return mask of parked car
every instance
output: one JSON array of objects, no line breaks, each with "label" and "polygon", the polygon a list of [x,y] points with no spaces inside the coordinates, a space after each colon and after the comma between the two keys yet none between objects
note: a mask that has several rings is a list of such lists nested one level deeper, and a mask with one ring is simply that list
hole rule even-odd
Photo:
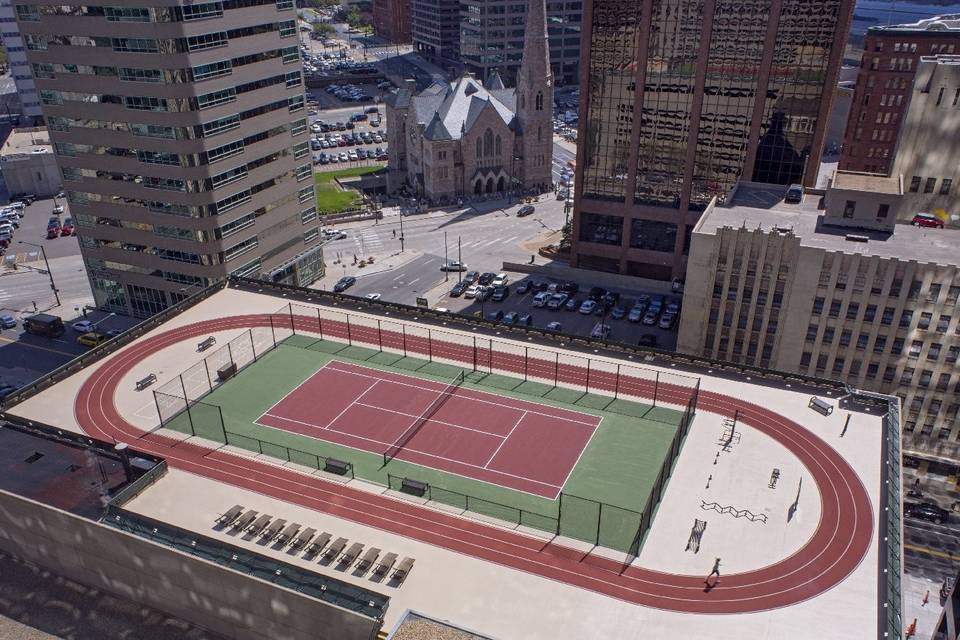
[{"label": "parked car", "polygon": [[630,310],[627,317],[628,321],[636,323],[641,321],[643,317],[645,311],[645,307],[641,305],[634,305]]},{"label": "parked car", "polygon": [[83,345],[83,346],[94,347],[110,339],[109,336],[95,332],[90,332],[82,335],[77,338],[77,343]]},{"label": "parked car", "polygon": [[356,278],[352,276],[343,276],[334,286],[334,291],[338,293],[345,291],[356,283]]},{"label": "parked car", "polygon": [[496,278],[496,274],[487,272],[480,274],[478,281],[479,284],[485,286],[490,285],[494,280]]},{"label": "parked car", "polygon": [[507,313],[503,316],[503,323],[510,325],[516,324],[519,317],[519,313],[511,311]]},{"label": "parked car", "polygon": [[579,309],[581,302],[577,299],[573,297],[570,297],[565,304],[564,307],[567,311],[576,311]]},{"label": "parked car", "polygon": [[464,297],[468,299],[472,299],[477,297],[480,292],[481,288],[479,285],[474,284],[469,286],[464,292]]},{"label": "parked car", "polygon": [[492,283],[493,286],[499,286],[508,284],[509,279],[506,273],[500,273],[497,274]]},{"label": "parked car", "polygon": [[563,293],[552,293],[546,305],[549,310],[559,310],[563,308],[566,303],[568,299],[567,295]]},{"label": "parked car", "polygon": [[677,302],[671,302],[666,305],[665,310],[666,313],[679,314],[680,308],[680,304]]},{"label": "parked car", "polygon": [[61,236],[69,236],[73,234],[75,230],[75,227],[72,218],[68,217],[64,222],[61,228]]},{"label": "parked car", "polygon": [[63,204],[59,203],[55,198],[53,207],[52,212],[57,215],[64,213],[64,209]]},{"label": "parked car", "polygon": [[596,310],[598,306],[596,302],[592,300],[586,300],[581,304],[580,309],[580,314],[588,315],[592,313]]},{"label": "parked car", "polygon": [[452,261],[441,265],[440,270],[442,271],[459,272],[463,272],[467,270],[467,264],[456,261]]},{"label": "parked car", "polygon": [[803,189],[802,185],[796,184],[789,185],[789,187],[785,195],[784,200],[787,203],[799,203],[802,201],[803,193]]},{"label": "parked car", "polygon": [[503,320],[504,316],[504,312],[501,310],[498,310],[487,313],[487,319],[493,321],[499,322]]},{"label": "parked car", "polygon": [[518,319],[517,324],[524,326],[532,326],[533,322],[533,315],[528,313],[529,314],[522,314]]},{"label": "parked car", "polygon": [[492,298],[493,301],[503,301],[509,294],[509,288],[505,285],[498,285],[493,287]]},{"label": "parked car", "polygon": [[526,205],[522,207],[517,211],[517,217],[525,217],[531,215],[535,212],[535,207],[532,205]]},{"label": "parked car", "polygon": [[560,292],[565,293],[571,296],[576,295],[579,291],[579,285],[574,282],[564,282],[559,285],[558,290]]},{"label": "parked car", "polygon": [[543,291],[536,294],[533,298],[532,303],[534,307],[544,307],[552,296],[553,295],[548,292]]},{"label": "parked car", "polygon": [[547,291],[549,287],[549,283],[545,281],[533,281],[531,287],[534,292],[540,292]]},{"label": "parked car", "polygon": [[15,328],[17,325],[16,319],[12,315],[8,314],[2,314],[0,317],[0,328],[6,329]]},{"label": "parked car", "polygon": [[72,329],[82,334],[88,333],[94,330],[94,326],[92,322],[88,320],[81,320],[73,323],[71,326]]},{"label": "parked car", "polygon": [[611,328],[609,325],[602,323],[597,323],[591,331],[590,337],[598,339],[607,339],[611,332]]},{"label": "parked car", "polygon": [[323,233],[324,239],[329,241],[345,239],[348,237],[346,232],[341,230],[331,229],[324,229],[322,233]]},{"label": "parked car", "polygon": [[595,286],[591,288],[588,294],[588,298],[596,302],[602,301],[607,291],[604,288]]},{"label": "parked car", "polygon": [[526,294],[531,288],[531,280],[522,280],[517,286],[515,291],[519,294]]},{"label": "parked car", "polygon": [[562,327],[561,323],[556,321],[552,321],[546,325],[545,330],[552,332],[562,332]]},{"label": "parked car", "polygon": [[620,306],[616,306],[611,312],[611,317],[614,319],[622,319],[626,316],[627,312],[625,308]]},{"label": "parked car", "polygon": [[656,324],[658,317],[658,313],[652,310],[648,310],[642,319],[642,323],[645,325],[652,326]]},{"label": "parked car", "polygon": [[620,298],[620,294],[616,292],[612,291],[607,291],[603,297],[603,303],[608,309],[616,305]]},{"label": "parked car", "polygon": [[949,512],[939,506],[929,503],[909,503],[904,506],[904,513],[906,517],[916,519],[924,520],[938,524],[944,523],[949,521]]},{"label": "parked car", "polygon": [[916,213],[913,217],[911,224],[917,227],[942,228],[944,227],[944,223],[941,219],[934,215],[929,213]]},{"label": "parked car", "polygon": [[486,286],[480,286],[477,295],[477,299],[484,301],[490,298],[493,290],[492,287]]},{"label": "parked car", "polygon": [[461,282],[454,285],[451,289],[449,293],[450,297],[460,297],[469,286],[466,282]]},{"label": "parked car", "polygon": [[477,271],[468,271],[463,277],[462,281],[466,283],[471,284],[475,283],[478,279],[479,275]]},{"label": "parked car", "polygon": [[675,314],[668,313],[664,313],[661,317],[658,324],[659,328],[664,329],[671,329],[675,322],[676,318]]},{"label": "parked car", "polygon": [[638,346],[649,347],[657,347],[657,338],[655,334],[650,334],[648,333],[641,336],[638,342]]}]

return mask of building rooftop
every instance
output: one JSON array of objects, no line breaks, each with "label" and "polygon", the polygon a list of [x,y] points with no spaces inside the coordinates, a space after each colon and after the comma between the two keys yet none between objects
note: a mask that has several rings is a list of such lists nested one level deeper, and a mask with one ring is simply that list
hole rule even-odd
[{"label": "building rooftop", "polygon": [[[956,250],[960,243],[960,230],[914,227],[908,224],[896,224],[894,234],[831,226],[824,223],[823,195],[816,193],[805,193],[800,204],[789,204],[784,202],[785,187],[741,183],[725,204],[709,207],[698,223],[694,233],[712,234],[724,227],[772,230],[791,233],[800,238],[802,245],[828,250],[946,265],[960,264],[960,253]],[[847,238],[852,233],[862,240],[855,242]]]},{"label": "building rooftop", "polygon": [[[878,612],[886,610],[887,580],[899,580],[887,543],[899,525],[899,454],[889,458],[885,448],[899,420],[885,420],[886,396],[864,402],[833,382],[646,351],[624,345],[577,345],[535,331],[258,281],[235,280],[203,291],[177,309],[161,314],[142,330],[108,344],[96,365],[55,374],[51,385],[23,390],[6,413],[104,439],[122,439],[167,460],[168,472],[124,505],[127,514],[306,569],[390,598],[383,626],[397,630],[406,610],[450,624],[416,623],[435,634],[396,637],[568,639],[634,637],[639,631],[663,640],[705,636],[803,640],[823,637],[822,621],[833,640],[880,636]],[[489,462],[515,445],[533,453],[524,461],[514,449],[515,474],[549,473],[559,460],[558,443],[570,443],[592,428],[571,475],[559,474],[560,498],[535,496],[489,479],[476,485],[527,505],[552,504],[559,515],[553,530],[542,529],[544,514],[481,499],[464,502],[434,486],[424,499],[364,476],[364,448],[395,421],[407,435],[406,415],[421,425],[426,414],[429,425],[407,447],[427,458],[373,459],[368,469],[405,464],[404,478],[436,478],[444,462],[493,450],[460,467],[467,473],[498,468]],[[379,580],[364,570],[344,571],[287,548],[266,545],[213,525],[213,518],[234,504],[417,561],[405,581]],[[641,513],[579,497],[570,487],[588,489],[607,467],[652,466],[648,451],[624,448],[637,433],[661,438],[668,448],[678,429],[686,431],[648,531],[627,554],[613,551],[610,541],[625,533],[634,537]],[[287,413],[299,406],[302,426],[351,394],[355,386],[363,393],[351,422],[335,411],[327,428],[304,430]],[[485,404],[471,413],[429,402],[431,414],[412,405],[424,388]],[[201,391],[224,357],[243,361],[237,374],[208,393]],[[337,459],[352,461],[350,476],[327,474],[320,447],[336,447]],[[550,436],[513,439],[529,416],[545,417]],[[618,423],[612,410],[636,410],[627,398],[651,393],[654,404]],[[651,420],[685,411],[686,426],[664,428]],[[352,444],[327,444],[352,427],[367,435]],[[191,388],[190,412],[163,391]],[[807,408],[813,393],[835,409],[826,417]],[[135,383],[150,371],[159,378],[149,392],[137,392]],[[717,557],[723,560],[720,583],[703,585]],[[452,423],[476,419],[491,429],[483,433]],[[217,348],[199,353],[196,341],[214,336]],[[418,448],[443,438],[448,437],[434,456]],[[287,446],[257,440],[290,433]],[[523,408],[519,420],[503,420],[500,412]],[[454,369],[460,370],[462,390],[448,385]],[[526,365],[529,379],[518,378],[515,365]],[[330,366],[336,374],[312,384]],[[576,523],[568,514],[589,513]],[[640,492],[637,479],[625,492]],[[602,447],[611,459],[594,457]]]},{"label": "building rooftop", "polygon": [[46,127],[32,127],[25,128],[13,129],[0,149],[0,158],[5,159],[12,158],[19,155],[53,153]]},{"label": "building rooftop", "polygon": [[875,26],[868,27],[868,33],[889,33],[926,32],[960,32],[960,14],[948,14],[920,20],[916,22],[895,25]]},{"label": "building rooftop", "polygon": [[839,189],[861,191],[868,191],[874,193],[880,193],[896,195],[903,195],[902,182],[900,176],[892,177],[878,174],[846,171],[835,171],[832,177],[831,187]]}]

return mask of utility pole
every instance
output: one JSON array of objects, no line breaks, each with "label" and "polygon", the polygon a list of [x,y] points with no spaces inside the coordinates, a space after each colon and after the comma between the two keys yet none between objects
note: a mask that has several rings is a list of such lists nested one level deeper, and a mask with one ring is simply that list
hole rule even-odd
[{"label": "utility pole", "polygon": [[401,209],[399,213],[400,223],[400,234],[399,238],[401,246],[401,254],[404,250],[404,243],[405,237],[404,239],[403,222],[403,208],[401,203]]},{"label": "utility pole", "polygon": [[461,269],[458,270],[458,283],[462,283],[462,276],[463,272],[462,268],[463,264],[462,259],[462,253],[461,238],[462,237],[458,236],[458,262],[460,265]]},{"label": "utility pole", "polygon": [[449,263],[448,256],[447,237],[447,233],[448,232],[444,231],[444,265],[445,281],[449,281]]},{"label": "utility pole", "polygon": [[50,285],[55,297],[57,306],[61,306],[61,301],[59,297],[59,293],[54,281],[53,275],[48,262],[44,247],[41,245],[23,241],[17,241],[21,244],[25,244],[29,246],[39,247],[44,261],[46,270],[50,281]]}]

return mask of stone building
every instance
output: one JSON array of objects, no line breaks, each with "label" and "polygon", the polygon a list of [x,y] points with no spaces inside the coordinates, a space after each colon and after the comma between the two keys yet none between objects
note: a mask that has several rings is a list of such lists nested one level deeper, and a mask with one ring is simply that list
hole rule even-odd
[{"label": "stone building", "polygon": [[507,89],[498,74],[491,74],[486,84],[468,72],[450,84],[435,83],[420,93],[415,93],[415,84],[411,81],[386,98],[387,126],[393,135],[389,149],[388,190],[395,191],[407,186],[419,198],[434,202],[443,202],[466,196],[515,192],[542,192],[551,189],[553,79],[550,63],[544,0],[530,0],[521,66],[515,88]]}]

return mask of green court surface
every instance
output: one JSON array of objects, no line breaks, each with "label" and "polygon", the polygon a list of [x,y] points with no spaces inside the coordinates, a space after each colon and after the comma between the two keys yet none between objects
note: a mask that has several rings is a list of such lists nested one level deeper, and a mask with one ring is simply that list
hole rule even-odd
[{"label": "green court surface", "polygon": [[290,337],[190,408],[167,422],[166,427],[218,442],[226,441],[232,445],[309,467],[322,468],[322,458],[331,457],[352,463],[354,477],[399,489],[400,478],[410,477],[430,484],[432,501],[551,533],[557,533],[630,553],[637,552],[641,515],[671,447],[682,416],[680,411],[636,403],[497,374],[468,370],[462,386],[552,406],[569,408],[604,418],[566,481],[561,498],[555,500],[395,459],[384,466],[384,456],[253,423],[267,410],[332,359],[447,383],[463,369],[452,365],[302,336]]}]

